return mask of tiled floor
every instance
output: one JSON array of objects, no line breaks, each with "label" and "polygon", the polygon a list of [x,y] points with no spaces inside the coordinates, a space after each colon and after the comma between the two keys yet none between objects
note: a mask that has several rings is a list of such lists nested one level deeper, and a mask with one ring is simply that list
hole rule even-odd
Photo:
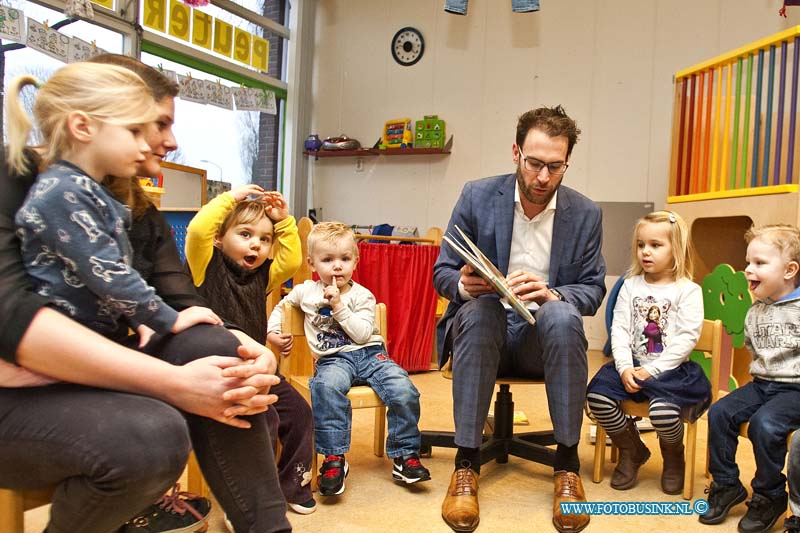
[{"label": "tiled floor", "polygon": [[[424,460],[433,477],[431,481],[408,487],[392,482],[390,460],[372,455],[372,412],[364,409],[354,411],[352,450],[347,456],[351,466],[346,490],[340,497],[318,498],[318,510],[311,515],[303,516],[288,512],[295,531],[315,533],[348,532],[446,532],[451,531],[441,519],[441,505],[453,468],[454,450],[436,448],[432,458]],[[481,521],[477,532],[555,531],[551,524],[553,483],[551,468],[512,457],[507,464],[489,463],[483,467],[480,483]],[[587,419],[580,448],[583,481],[589,501],[637,502],[648,501],[683,501],[680,496],[667,496],[659,488],[661,460],[655,433],[646,433],[643,438],[654,454],[641,471],[638,486],[624,493],[609,488],[608,481],[613,466],[607,460],[604,481],[595,485],[591,479],[594,450],[588,439],[589,424]],[[708,531],[712,533],[732,532],[746,509],[743,504],[733,509],[727,521],[717,526],[702,526],[695,516],[594,516],[586,531],[637,532]],[[452,429],[450,382],[434,372],[411,376],[422,395],[422,429]],[[512,388],[516,410],[524,411],[530,422],[528,426],[518,426],[520,431],[549,426],[549,420],[543,386],[515,384]],[[699,424],[694,499],[701,498],[707,481],[704,474],[707,425],[704,419]],[[754,469],[749,441],[740,438],[739,458],[743,482],[748,485]],[[28,512],[26,519],[26,533],[41,532],[46,520],[47,508]],[[209,533],[226,533],[218,505],[211,514]],[[597,352],[590,352],[590,376],[604,361],[603,356]]]}]

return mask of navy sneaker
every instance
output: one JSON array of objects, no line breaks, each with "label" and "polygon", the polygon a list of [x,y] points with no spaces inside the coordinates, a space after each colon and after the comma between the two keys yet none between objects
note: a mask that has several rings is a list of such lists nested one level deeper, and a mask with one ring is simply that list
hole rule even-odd
[{"label": "navy sneaker", "polygon": [[327,455],[320,469],[319,491],[322,496],[331,496],[343,493],[345,489],[345,479],[349,472],[349,467],[344,455]]},{"label": "navy sneaker", "polygon": [[784,529],[784,533],[800,533],[800,517],[798,516],[792,515],[786,518],[783,525]]},{"label": "navy sneaker", "polygon": [[315,512],[316,508],[316,502],[313,497],[305,502],[299,503],[295,503],[289,502],[288,505],[290,509],[299,514],[307,515]]},{"label": "navy sneaker", "polygon": [[699,521],[704,524],[711,525],[721,523],[726,517],[728,513],[733,506],[742,502],[747,498],[747,491],[740,482],[735,485],[729,486],[725,486],[712,482],[710,486],[705,491],[708,495],[709,510],[703,515],[699,516]]},{"label": "navy sneaker", "polygon": [[771,499],[762,494],[754,492],[750,502],[747,502],[748,509],[743,518],[739,521],[738,530],[741,533],[760,533],[768,531],[772,528],[779,518],[783,516],[786,512],[788,501],[788,497],[786,493],[776,499]]},{"label": "navy sneaker", "polygon": [[209,500],[194,494],[180,491],[180,485],[176,484],[173,488],[171,493],[166,494],[146,509],[130,520],[121,528],[120,533],[203,533],[209,528],[206,520],[211,510],[211,504]]},{"label": "navy sneaker", "polygon": [[411,484],[431,479],[430,472],[420,462],[418,454],[411,454],[400,457],[394,458],[393,471],[392,473],[394,480]]}]

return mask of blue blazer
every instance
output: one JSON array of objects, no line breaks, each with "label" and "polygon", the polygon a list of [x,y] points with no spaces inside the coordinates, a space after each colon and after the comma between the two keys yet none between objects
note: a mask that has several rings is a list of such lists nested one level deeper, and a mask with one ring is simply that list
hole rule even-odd
[{"label": "blue blazer", "polygon": [[[554,220],[549,271],[549,286],[558,290],[568,302],[574,305],[583,316],[595,315],[605,294],[605,263],[601,253],[602,243],[602,212],[596,204],[578,192],[563,185],[558,188],[558,197]],[[452,235],[458,234],[453,226],[459,226],[505,276],[508,270],[513,223],[516,180],[515,173],[472,181],[466,184],[453,210],[446,232]],[[444,242],[434,268],[434,285],[438,293],[448,299],[450,303],[437,328],[437,342],[440,368],[450,356],[451,346],[445,345],[452,319],[464,301],[457,290],[461,269],[465,262]]]}]

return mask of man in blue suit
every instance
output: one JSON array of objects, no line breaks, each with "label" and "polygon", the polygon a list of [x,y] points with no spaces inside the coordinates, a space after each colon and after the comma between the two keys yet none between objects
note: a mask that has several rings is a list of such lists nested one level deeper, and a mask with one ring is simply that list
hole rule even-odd
[{"label": "man in blue suit", "polygon": [[555,494],[553,523],[558,531],[580,532],[589,522],[589,515],[561,514],[560,501],[586,501],[579,473],[578,443],[580,436],[587,379],[586,340],[581,316],[595,314],[605,294],[605,265],[602,255],[602,213],[598,206],[579,193],[561,184],[580,131],[561,106],[531,110],[519,117],[512,153],[517,172],[466,183],[452,214],[446,233],[456,234],[456,224],[506,276],[508,286],[533,311],[537,324],[531,325],[508,306],[449,246],[443,245],[434,268],[434,284],[438,293],[451,301],[437,329],[440,367],[452,356],[456,456],[455,469],[441,512],[444,519],[455,531],[472,531],[478,526],[479,512],[477,493],[482,435],[496,377],[543,377],[557,446],[554,463]]}]

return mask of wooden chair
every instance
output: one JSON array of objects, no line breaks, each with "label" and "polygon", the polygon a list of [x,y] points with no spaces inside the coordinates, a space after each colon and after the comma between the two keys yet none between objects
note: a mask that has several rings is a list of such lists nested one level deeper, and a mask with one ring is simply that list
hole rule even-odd
[{"label": "wooden chair", "polygon": [[[720,320],[704,320],[701,335],[694,349],[705,353],[706,358],[710,357],[712,362],[711,383],[719,383],[719,365],[722,352],[722,340],[723,326]],[[695,465],[697,421],[687,423],[685,449],[685,460],[686,466],[683,493],[683,497],[688,500],[692,499]],[[606,432],[603,427],[598,424],[595,445],[595,451],[593,479],[596,484],[603,480],[603,469],[605,460]],[[649,417],[649,404],[645,402],[641,403],[626,400],[621,403],[622,411],[630,416]]]},{"label": "wooden chair", "polygon": [[[298,358],[304,358],[308,363],[309,371],[303,375],[292,375],[289,381],[311,406],[312,402],[309,381],[313,374],[313,360],[306,340],[303,326],[304,314],[302,310],[294,306],[286,305],[283,310],[283,318],[282,329],[283,333],[291,333],[294,337],[294,344],[289,357]],[[384,455],[386,427],[386,407],[378,395],[368,386],[353,386],[347,395],[353,409],[371,408],[375,409],[373,450],[375,455],[379,457]],[[387,330],[386,319],[386,306],[382,303],[377,303],[375,313],[375,322],[379,332],[385,339]],[[317,454],[312,452],[312,488],[316,490],[318,481]],[[292,368],[298,368],[296,361]],[[312,451],[314,445],[312,440]]]},{"label": "wooden chair", "polygon": [[50,503],[56,487],[50,487],[45,489],[19,491],[8,489],[0,489],[0,532],[7,533],[24,533],[24,512]]},{"label": "wooden chair", "polygon": [[[515,434],[513,430],[514,414],[514,405],[510,386],[516,384],[544,384],[544,380],[538,380],[511,378],[500,378],[495,381],[500,386],[495,398],[493,423],[484,428],[483,442],[480,447],[481,465],[494,459],[499,464],[507,463],[509,455],[550,466],[554,465],[555,450],[548,447],[556,444],[552,430],[535,431]],[[433,447],[457,448],[454,441],[455,433],[444,431],[422,431],[421,450],[423,455],[430,456]],[[442,367],[442,375],[447,379],[452,379],[451,359]]]},{"label": "wooden chair", "polygon": [[[24,515],[25,511],[31,510],[51,503],[56,486],[41,489],[25,490],[0,489],[0,533],[24,533]],[[193,451],[187,464],[187,477],[188,491],[208,498],[210,492],[200,471]]]}]

